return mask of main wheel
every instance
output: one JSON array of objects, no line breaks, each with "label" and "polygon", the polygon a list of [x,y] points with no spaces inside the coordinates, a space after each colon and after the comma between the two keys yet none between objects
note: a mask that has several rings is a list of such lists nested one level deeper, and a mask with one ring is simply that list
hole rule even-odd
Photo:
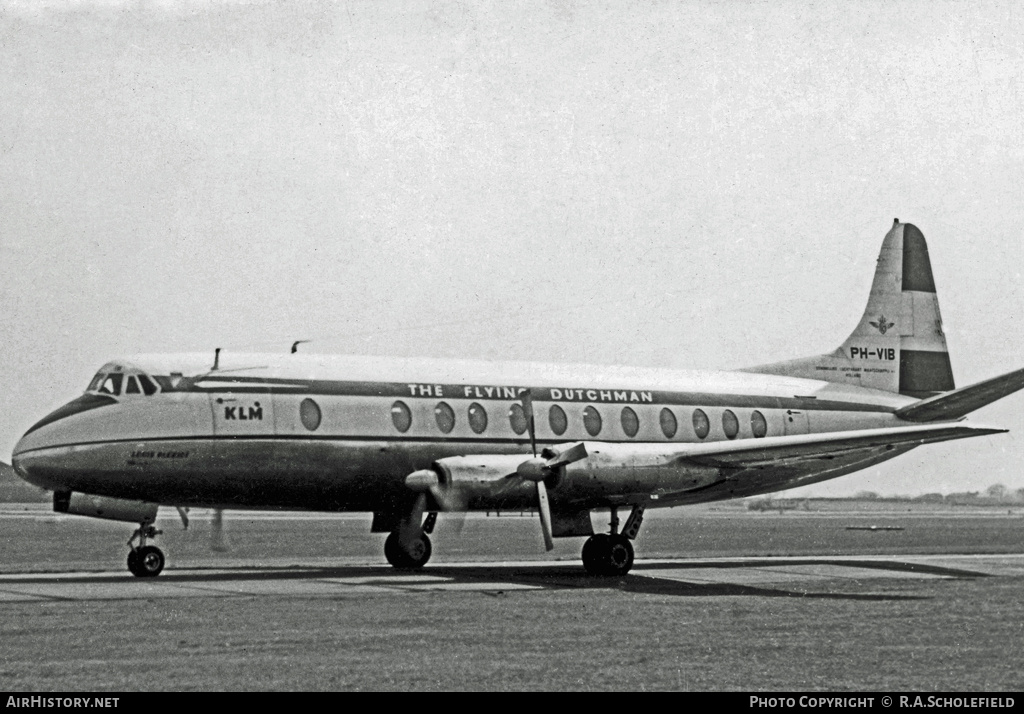
[{"label": "main wheel", "polygon": [[634,563],[634,551],[630,540],[621,534],[611,535],[605,562],[605,574],[609,576],[622,576],[628,573]]},{"label": "main wheel", "polygon": [[583,564],[588,574],[597,576],[604,574],[603,563],[607,558],[607,554],[610,544],[610,536],[606,534],[596,534],[587,539],[584,544],[581,555]]},{"label": "main wheel", "polygon": [[404,544],[400,540],[398,532],[394,531],[386,538],[384,549],[385,557],[392,566],[402,569],[417,569],[423,567],[430,558],[432,551],[430,539],[424,534]]},{"label": "main wheel", "polygon": [[132,569],[132,559],[129,554],[129,569],[138,577],[156,577],[163,570],[165,563],[165,559],[164,555],[160,549],[150,545],[138,549],[133,551],[136,556],[135,568]]},{"label": "main wheel", "polygon": [[634,559],[634,553],[631,542],[625,537],[621,535],[597,534],[589,538],[585,543],[581,554],[584,567],[590,575],[615,577],[625,575],[631,569]]}]

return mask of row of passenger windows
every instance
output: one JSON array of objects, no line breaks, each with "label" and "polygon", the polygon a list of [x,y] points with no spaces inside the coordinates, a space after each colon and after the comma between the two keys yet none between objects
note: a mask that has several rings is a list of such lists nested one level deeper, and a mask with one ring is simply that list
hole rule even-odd
[{"label": "row of passenger windows", "polygon": [[[444,434],[452,433],[456,424],[456,413],[447,402],[439,402],[433,410],[438,429]],[[412,414],[410,409],[403,401],[395,401],[391,409],[391,415],[394,426],[401,434],[406,432],[412,427]],[[474,433],[482,434],[488,427],[488,414],[481,404],[473,401],[467,409],[468,424]],[[583,411],[583,424],[588,434],[593,437],[599,436],[603,428],[602,414],[594,406],[586,406]],[[548,411],[548,423],[552,432],[559,437],[568,429],[568,416],[560,405],[552,405]],[[622,430],[629,438],[635,437],[640,429],[640,418],[631,407],[625,406],[620,413],[620,422]],[[508,413],[510,427],[519,436],[527,431],[527,416],[521,404],[513,403]],[[661,430],[665,437],[670,439],[676,436],[679,426],[675,412],[663,407],[659,416]],[[694,432],[698,438],[703,439],[709,435],[711,426],[709,418],[705,412],[698,408],[692,412],[692,423]],[[728,439],[735,439],[740,430],[739,419],[733,411],[727,409],[722,412],[722,429]],[[767,421],[761,412],[754,410],[750,416],[751,432],[755,438],[763,438],[767,433]]]}]

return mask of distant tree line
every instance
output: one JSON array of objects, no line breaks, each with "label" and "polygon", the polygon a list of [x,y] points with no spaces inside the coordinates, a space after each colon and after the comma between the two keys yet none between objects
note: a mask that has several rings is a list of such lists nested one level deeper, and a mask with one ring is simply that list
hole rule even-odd
[{"label": "distant tree line", "polygon": [[[916,496],[883,496],[873,491],[861,491],[850,497],[823,498],[819,500],[838,500],[936,503],[957,505],[993,506],[1024,505],[1024,488],[1011,490],[1002,484],[995,484],[982,491],[969,491],[946,494],[938,493],[928,493]],[[808,501],[817,499],[776,498],[769,495],[749,499],[745,502],[749,510],[771,511],[776,510],[808,509]]]}]

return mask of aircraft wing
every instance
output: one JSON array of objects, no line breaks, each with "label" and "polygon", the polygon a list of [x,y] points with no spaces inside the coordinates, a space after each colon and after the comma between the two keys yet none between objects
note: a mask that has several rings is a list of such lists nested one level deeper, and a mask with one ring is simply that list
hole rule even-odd
[{"label": "aircraft wing", "polygon": [[805,485],[832,478],[880,463],[923,444],[1005,432],[1006,430],[959,423],[943,423],[814,434],[785,436],[696,444],[637,444],[585,442],[590,457],[584,462],[570,466],[569,470],[587,470],[597,475],[604,469],[631,467],[639,481],[649,485],[648,493],[655,494],[662,505],[676,505],[750,496]]}]

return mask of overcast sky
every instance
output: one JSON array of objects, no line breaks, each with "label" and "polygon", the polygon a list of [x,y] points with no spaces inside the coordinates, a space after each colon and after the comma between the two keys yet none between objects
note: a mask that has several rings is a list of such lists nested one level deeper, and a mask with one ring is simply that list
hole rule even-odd
[{"label": "overcast sky", "polygon": [[[1020,198],[1024,167],[1024,11],[1013,2],[715,3],[117,2],[32,2],[0,3],[0,460],[34,420],[81,392],[98,367],[119,354],[227,349],[287,350],[293,339],[313,339],[307,351],[729,369],[830,351],[852,330],[864,307],[879,246],[894,217],[917,224],[927,238],[958,387],[1024,365],[1024,207]],[[973,420],[1011,429],[1013,433],[921,448],[890,463],[813,489],[815,493],[960,491],[1024,484],[1024,394],[978,411]]]}]

